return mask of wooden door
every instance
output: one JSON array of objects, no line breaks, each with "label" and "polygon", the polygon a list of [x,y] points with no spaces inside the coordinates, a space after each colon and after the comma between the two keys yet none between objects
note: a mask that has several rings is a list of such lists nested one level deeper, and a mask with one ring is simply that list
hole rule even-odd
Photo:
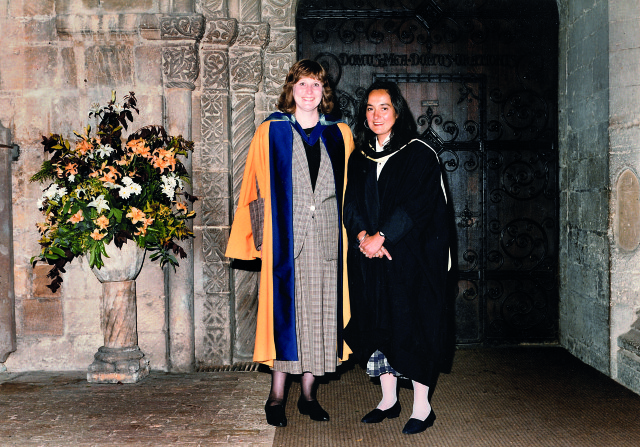
[{"label": "wooden door", "polygon": [[302,0],[298,7],[297,28],[299,58],[309,58],[320,61],[330,73],[343,119],[351,124],[365,89],[376,79],[392,80],[399,85],[418,123],[420,134],[438,150],[454,210],[457,237],[455,249],[457,288],[454,305],[457,343],[499,343],[550,341],[557,340],[558,197],[557,170],[557,10],[553,0],[530,1],[472,0],[427,0],[417,5],[409,0]]}]

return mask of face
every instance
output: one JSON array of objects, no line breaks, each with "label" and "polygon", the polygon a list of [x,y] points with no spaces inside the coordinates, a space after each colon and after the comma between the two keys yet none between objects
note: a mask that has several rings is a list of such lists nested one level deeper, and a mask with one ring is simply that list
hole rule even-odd
[{"label": "face", "polygon": [[304,77],[299,79],[297,83],[293,87],[293,95],[296,106],[296,113],[301,112],[311,112],[316,111],[322,99],[323,93],[323,85],[319,80],[308,77]]},{"label": "face", "polygon": [[369,93],[366,111],[366,118],[368,126],[377,136],[379,142],[383,143],[384,141],[391,132],[392,128],[396,121],[398,115],[392,105],[390,96],[386,90],[374,90]]}]

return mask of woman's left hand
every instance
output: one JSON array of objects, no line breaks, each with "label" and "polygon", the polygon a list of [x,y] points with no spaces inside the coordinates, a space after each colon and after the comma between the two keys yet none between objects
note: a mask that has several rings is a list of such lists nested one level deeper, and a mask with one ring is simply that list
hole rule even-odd
[{"label": "woman's left hand", "polygon": [[364,239],[360,242],[360,250],[367,258],[380,257],[386,256],[391,261],[391,257],[387,249],[383,245],[385,238],[378,233],[371,236],[365,235]]}]

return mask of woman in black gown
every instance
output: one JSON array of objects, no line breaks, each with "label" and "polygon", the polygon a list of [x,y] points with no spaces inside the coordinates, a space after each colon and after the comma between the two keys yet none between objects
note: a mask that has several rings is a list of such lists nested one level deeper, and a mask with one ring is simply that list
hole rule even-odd
[{"label": "woman in black gown", "polygon": [[397,395],[397,377],[403,377],[412,380],[414,392],[413,412],[402,433],[418,433],[433,425],[435,414],[429,402],[429,388],[435,384],[444,355],[445,337],[445,293],[449,256],[446,197],[437,153],[423,141],[416,139],[416,124],[396,84],[389,82],[376,82],[366,91],[355,126],[356,148],[349,159],[347,188],[344,203],[344,220],[349,242],[347,259],[352,318],[345,329],[345,339],[360,360],[367,363],[367,374],[380,377],[383,397],[377,407],[361,420],[366,423],[376,423],[388,418],[398,417],[401,410]]}]

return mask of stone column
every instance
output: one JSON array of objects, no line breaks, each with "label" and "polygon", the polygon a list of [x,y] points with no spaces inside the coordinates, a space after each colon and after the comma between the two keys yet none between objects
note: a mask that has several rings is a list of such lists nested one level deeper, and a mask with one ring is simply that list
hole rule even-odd
[{"label": "stone column", "polygon": [[201,134],[200,142],[195,145],[198,149],[197,166],[194,172],[195,194],[201,199],[198,203],[200,208],[196,226],[197,251],[201,257],[195,290],[197,301],[196,314],[200,323],[196,328],[196,350],[199,362],[207,367],[231,363],[231,354],[233,315],[230,311],[231,304],[229,264],[224,255],[228,238],[230,209],[229,154],[230,141],[229,48],[236,40],[238,30],[237,21],[231,18],[208,19],[200,50],[201,62],[201,89],[200,112]]},{"label": "stone column", "polygon": [[[162,41],[162,65],[165,106],[165,127],[171,135],[181,135],[187,139],[192,139],[192,93],[195,88],[199,73],[199,43],[204,31],[204,17],[200,14],[189,13],[193,10],[193,1],[182,1],[173,4],[173,14],[149,14],[142,16],[140,23],[140,34],[145,39]],[[175,270],[169,266],[166,271],[165,283],[167,302],[167,354],[169,369],[176,372],[186,372],[193,371],[195,364],[194,333],[194,260],[193,239],[179,243],[187,254],[187,258],[179,260],[180,266]],[[191,176],[193,154],[182,161]],[[187,192],[191,193],[191,188],[187,184]],[[171,8],[167,4],[163,11]]]},{"label": "stone column", "polygon": [[[240,23],[238,31],[238,37],[230,52],[231,93],[232,97],[230,170],[232,178],[233,198],[232,209],[234,209],[238,199],[247,153],[255,131],[256,112],[256,94],[263,79],[263,68],[264,50],[269,40],[269,26],[265,23]],[[258,273],[249,270],[233,269],[231,275],[233,295],[231,303],[232,317],[235,323],[232,342],[233,356],[232,361],[248,361],[252,358],[257,306],[257,283]]]},{"label": "stone column", "polygon": [[4,363],[10,354],[16,350],[15,301],[14,291],[13,234],[12,211],[12,180],[11,167],[12,155],[11,132],[0,124],[0,368],[4,370]]},{"label": "stone column", "polygon": [[[163,67],[166,127],[171,135],[182,135],[187,139],[192,139],[192,94],[199,71],[198,41],[202,35],[204,19],[201,15],[181,16],[160,17],[162,40],[175,40],[176,44],[166,43],[163,49]],[[187,258],[179,260],[180,265],[177,269],[167,268],[168,320],[168,351],[169,367],[171,371],[187,372],[193,370],[195,365],[194,330],[194,261],[193,240],[180,242],[187,254]],[[192,170],[192,154],[186,159],[182,160],[191,176]],[[187,189],[191,194],[191,189],[187,184]]]}]

